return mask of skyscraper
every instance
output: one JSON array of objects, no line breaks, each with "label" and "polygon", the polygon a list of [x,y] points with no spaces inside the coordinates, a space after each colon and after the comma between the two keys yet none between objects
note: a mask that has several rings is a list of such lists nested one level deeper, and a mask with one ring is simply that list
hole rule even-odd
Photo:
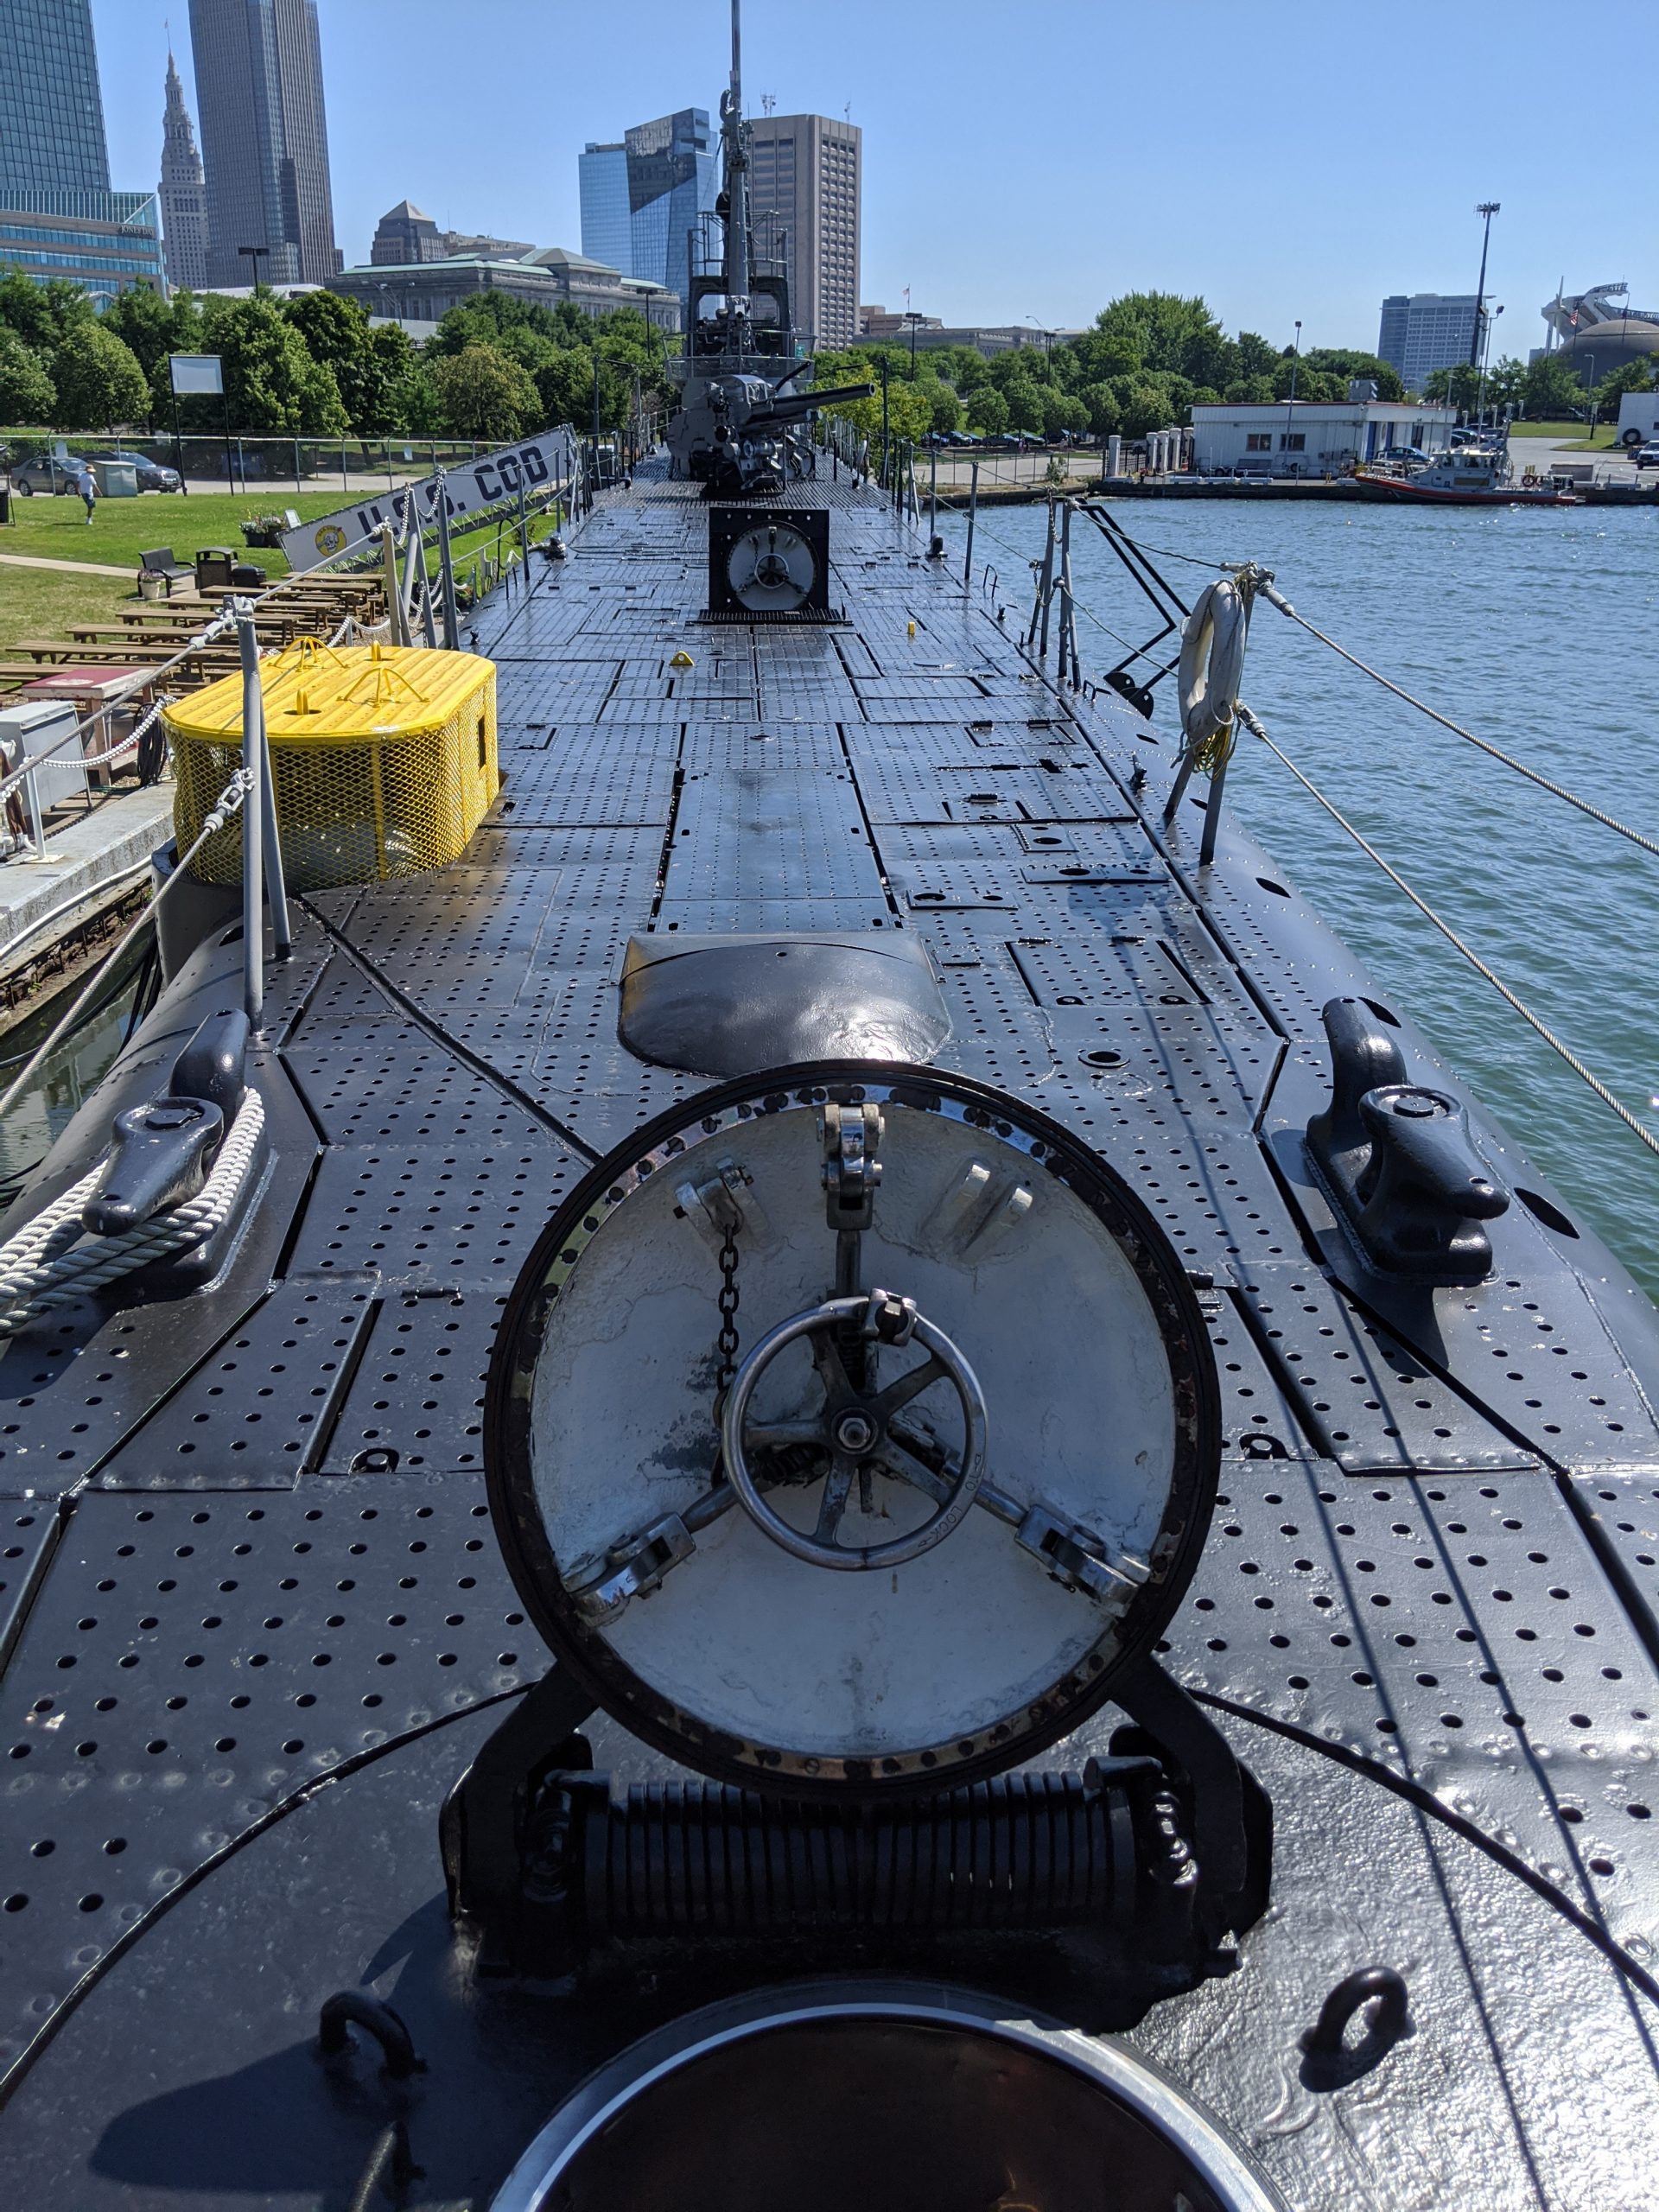
[{"label": "skyscraper", "polygon": [[90,0],[0,0],[0,53],[5,56],[6,122],[0,134],[0,205],[11,209],[51,208],[64,194],[110,192],[110,176]]},{"label": "skyscraper", "polygon": [[1477,308],[1476,295],[1446,296],[1423,293],[1409,296],[1389,296],[1382,304],[1377,354],[1397,370],[1408,391],[1421,391],[1428,375],[1438,368],[1456,366],[1468,363]]},{"label": "skyscraper", "polygon": [[207,228],[203,171],[192,120],[184,103],[182,86],[170,49],[168,64],[159,198],[164,235],[165,264],[168,283],[175,289],[200,290],[207,283]]},{"label": "skyscraper", "polygon": [[159,289],[162,276],[154,194],[111,192],[90,0],[0,0],[0,54],[5,67],[4,120],[0,129],[0,268],[16,265],[38,278],[62,277],[106,300],[135,283]]},{"label": "skyscraper", "polygon": [[749,123],[751,207],[758,251],[764,261],[772,253],[771,239],[779,235],[791,289],[795,330],[824,346],[849,346],[858,336],[861,165],[861,129],[819,116],[763,116]]},{"label": "skyscraper", "polygon": [[702,214],[713,209],[719,182],[709,111],[690,108],[627,130],[620,143],[589,143],[579,159],[582,253],[625,274],[666,287],[686,299],[689,294],[687,243]]},{"label": "skyscraper", "polygon": [[230,287],[251,282],[251,265],[238,249],[256,245],[270,250],[257,264],[262,280],[322,283],[344,264],[334,238],[316,0],[189,0],[207,217],[207,282]]},{"label": "skyscraper", "polygon": [[622,142],[604,143],[588,142],[578,159],[581,238],[583,256],[627,274],[632,274],[632,235],[629,219],[626,149]]}]

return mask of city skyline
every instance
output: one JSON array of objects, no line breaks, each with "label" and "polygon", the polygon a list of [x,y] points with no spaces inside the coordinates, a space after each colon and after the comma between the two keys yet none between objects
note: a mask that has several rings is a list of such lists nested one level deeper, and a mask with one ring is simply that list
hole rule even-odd
[{"label": "city skyline", "polygon": [[[756,117],[768,92],[781,110],[850,117],[865,132],[862,291],[876,301],[902,295],[944,321],[1084,325],[1111,296],[1141,288],[1203,293],[1224,322],[1287,344],[1300,315],[1304,344],[1373,345],[1380,299],[1398,293],[1472,290],[1480,251],[1476,201],[1498,199],[1487,294],[1506,306],[1502,344],[1523,356],[1545,336],[1538,311],[1564,276],[1568,289],[1619,276],[1644,296],[1656,289],[1639,132],[1602,132],[1570,162],[1541,158],[1560,110],[1511,92],[1460,105],[1454,133],[1433,92],[1444,19],[1410,0],[1389,21],[1390,68],[1363,20],[1338,21],[1299,0],[1263,38],[1215,0],[1195,0],[1174,48],[1156,19],[1120,19],[1073,0],[1048,0],[1024,19],[1017,43],[988,11],[983,28],[997,67],[986,69],[972,15],[922,0],[899,16],[865,0],[848,0],[842,39],[830,50],[803,13],[751,0],[745,22],[745,103]],[[613,26],[595,18],[561,22],[558,99],[550,102],[545,71],[528,64],[545,28],[531,0],[474,0],[462,67],[454,59],[453,14],[435,0],[406,0],[395,45],[372,0],[323,0],[322,22],[334,138],[337,231],[349,263],[363,262],[378,215],[408,192],[445,228],[537,237],[575,248],[581,235],[575,167],[583,145],[617,138],[620,117],[715,105],[724,68],[727,10],[715,0],[642,0],[628,43],[630,74],[619,78]],[[105,87],[160,83],[170,11],[182,70],[186,55],[173,0],[93,0]],[[154,99],[105,99],[112,174],[122,184],[156,175]],[[1614,50],[1644,25],[1633,0],[1593,0],[1580,23],[1589,50]],[[1229,151],[1224,170],[1198,156],[1183,86],[1203,84],[1208,130],[1222,85]],[[1540,0],[1520,0],[1505,36],[1522,54],[1553,35]],[[410,129],[438,86],[444,128]]]}]

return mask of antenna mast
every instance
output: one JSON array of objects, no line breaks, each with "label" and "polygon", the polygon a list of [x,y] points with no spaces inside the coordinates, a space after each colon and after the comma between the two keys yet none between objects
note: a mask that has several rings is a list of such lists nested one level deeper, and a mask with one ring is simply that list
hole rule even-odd
[{"label": "antenna mast", "polygon": [[749,212],[747,193],[747,158],[743,139],[741,81],[741,0],[732,0],[732,63],[730,88],[722,105],[722,114],[728,207],[726,224],[726,273],[728,295],[734,323],[740,315],[747,317],[750,281]]}]

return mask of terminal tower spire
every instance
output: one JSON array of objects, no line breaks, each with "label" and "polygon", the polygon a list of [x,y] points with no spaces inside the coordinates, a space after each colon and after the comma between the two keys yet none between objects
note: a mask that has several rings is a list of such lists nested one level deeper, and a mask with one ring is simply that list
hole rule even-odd
[{"label": "terminal tower spire", "polygon": [[207,282],[207,228],[202,164],[173,54],[168,48],[159,200],[162,213],[167,279],[172,289],[200,290]]}]

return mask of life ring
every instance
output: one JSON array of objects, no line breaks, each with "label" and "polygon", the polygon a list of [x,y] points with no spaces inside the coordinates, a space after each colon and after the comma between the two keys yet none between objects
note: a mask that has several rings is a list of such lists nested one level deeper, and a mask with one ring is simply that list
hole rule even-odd
[{"label": "life ring", "polygon": [[1183,629],[1178,678],[1182,729],[1190,745],[1203,746],[1233,721],[1245,650],[1248,615],[1244,601],[1230,578],[1209,583],[1200,594]]}]

